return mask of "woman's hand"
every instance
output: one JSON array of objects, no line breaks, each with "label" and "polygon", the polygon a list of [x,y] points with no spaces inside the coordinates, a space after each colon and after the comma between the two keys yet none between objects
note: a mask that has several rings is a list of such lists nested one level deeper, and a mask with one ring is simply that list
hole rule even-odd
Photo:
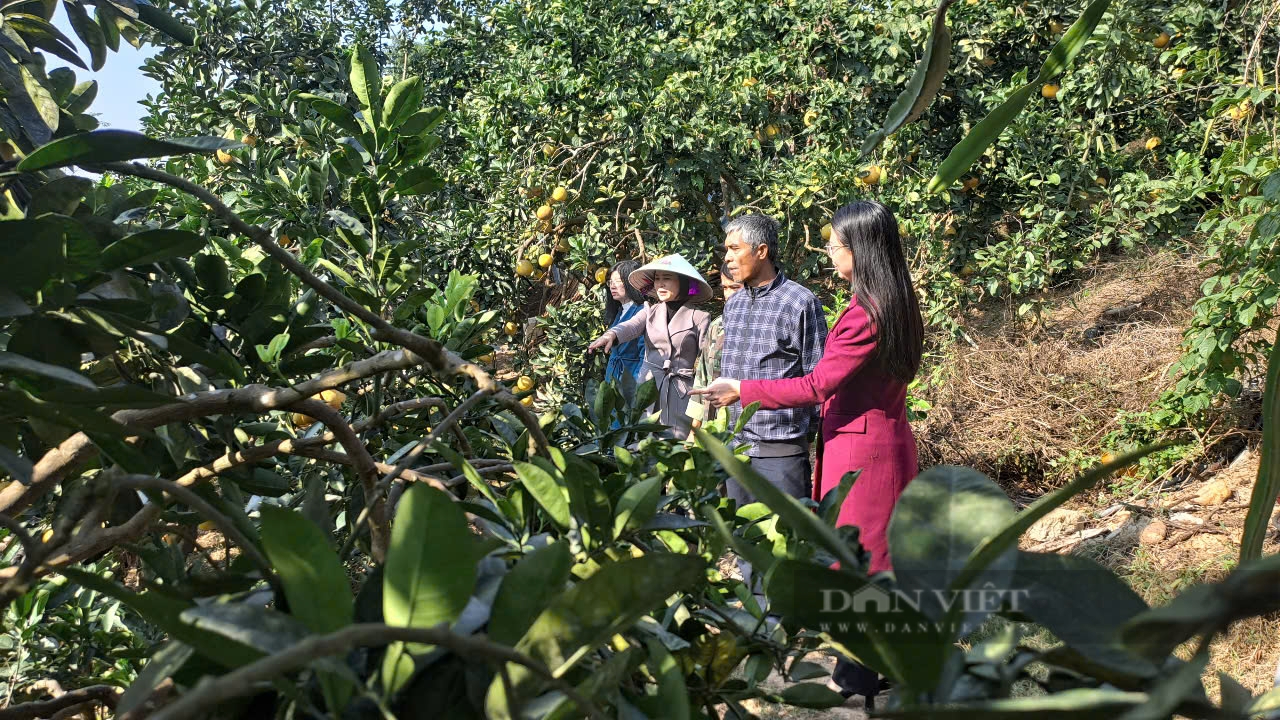
[{"label": "woman's hand", "polygon": [[588,353],[593,353],[601,349],[605,352],[609,352],[616,340],[616,336],[612,331],[608,331],[588,346]]},{"label": "woman's hand", "polygon": [[694,389],[690,391],[690,395],[697,395],[706,397],[711,405],[716,408],[727,407],[739,401],[740,397],[740,380],[725,378],[718,378],[706,387],[701,389]]}]

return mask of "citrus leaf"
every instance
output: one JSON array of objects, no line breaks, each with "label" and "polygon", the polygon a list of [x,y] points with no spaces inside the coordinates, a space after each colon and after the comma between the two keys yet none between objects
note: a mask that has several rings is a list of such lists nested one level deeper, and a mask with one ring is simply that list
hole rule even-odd
[{"label": "citrus leaf", "polygon": [[[1269,521],[1280,493],[1280,462],[1276,459],[1280,450],[1280,422],[1271,422],[1263,425],[1260,463],[1256,482],[1253,488],[1245,521],[1239,558],[1241,563],[1259,558],[1265,541],[1270,532]],[[1276,418],[1280,408],[1277,404],[1280,400],[1280,344],[1275,344],[1272,349],[1268,365],[1266,383],[1263,396],[1263,418]]]},{"label": "citrus leaf", "polygon": [[425,166],[420,166],[407,172],[396,181],[395,191],[402,195],[419,195],[437,191],[444,186],[444,179],[432,168]]},{"label": "citrus leaf", "polygon": [[615,538],[619,537],[625,532],[635,530],[645,526],[656,514],[661,491],[661,478],[654,477],[639,482],[627,488],[619,500],[614,518],[613,534]]},{"label": "citrus leaf", "polygon": [[844,704],[845,698],[822,683],[800,683],[787,687],[776,696],[776,701],[785,704],[798,707],[821,709],[833,708]]},{"label": "citrus leaf", "polygon": [[971,166],[1019,114],[1039,86],[1034,83],[1028,83],[1014,92],[970,131],[960,142],[956,144],[931,179],[927,188],[928,192],[937,193],[945,190]]},{"label": "citrus leaf", "polygon": [[376,60],[365,46],[359,45],[355,49],[351,57],[349,80],[353,90],[361,103],[372,127],[376,127],[378,119],[377,115],[380,109],[378,102],[381,83],[381,78]]},{"label": "citrus leaf", "polygon": [[389,130],[393,130],[414,113],[422,103],[424,87],[421,77],[415,76],[397,82],[388,92],[383,108],[383,126]]},{"label": "citrus leaf", "polygon": [[417,111],[410,116],[397,128],[402,136],[415,136],[422,135],[431,131],[443,121],[446,112],[441,108],[436,107]]},{"label": "citrus leaf", "polygon": [[1111,0],[1094,0],[1066,32],[1050,52],[1038,75],[1037,82],[1043,83],[1053,79],[1062,74],[1082,49],[1093,34],[1099,22],[1109,6]]},{"label": "citrus leaf", "polygon": [[950,32],[946,24],[946,12],[953,0],[943,0],[936,10],[929,41],[910,81],[890,107],[883,127],[867,138],[860,151],[864,157],[874,151],[883,140],[903,126],[919,117],[932,101],[941,87],[949,66],[952,40]]},{"label": "citrus leaf", "polygon": [[488,629],[490,638],[500,644],[510,646],[515,645],[552,600],[562,592],[569,579],[573,558],[567,542],[555,542],[525,555],[504,578],[494,601]]},{"label": "citrus leaf", "polygon": [[344,106],[330,99],[309,93],[300,93],[297,97],[310,105],[318,113],[346,132],[356,137],[362,136],[364,132],[354,114]]},{"label": "citrus leaf", "polygon": [[516,473],[524,487],[555,523],[563,529],[567,529],[571,521],[568,494],[566,488],[544,469],[535,464],[520,462],[513,464]]},{"label": "citrus leaf", "polygon": [[1151,698],[1145,693],[1111,689],[1075,688],[1047,695],[992,700],[941,707],[931,706],[914,710],[879,711],[876,717],[908,720],[1034,720],[1104,720],[1117,717],[1148,702]]},{"label": "citrus leaf", "polygon": [[38,361],[15,353],[0,351],[0,371],[25,375],[31,375],[43,377],[78,386],[93,391],[97,390],[96,384],[84,376],[67,368]]},{"label": "citrus leaf", "polygon": [[64,8],[73,30],[90,51],[91,63],[91,68],[95,73],[102,68],[105,62],[107,49],[105,37],[101,28],[89,15],[80,3],[64,0]]},{"label": "citrus leaf", "polygon": [[321,529],[301,514],[270,505],[261,507],[262,520],[261,533],[263,548],[279,576],[292,614],[314,633],[333,632],[351,624],[354,612],[352,594],[346,574],[335,552]]},{"label": "citrus leaf", "polygon": [[[476,581],[476,553],[464,513],[450,496],[442,491],[422,484],[415,484],[404,493],[393,524],[383,579],[383,614],[385,623],[393,626],[428,628],[455,622],[467,604]],[[409,652],[419,654],[427,652],[430,646],[397,642],[388,646],[382,668],[383,687],[390,693],[399,690],[411,677],[415,666]]]},{"label": "citrus leaf", "polygon": [[152,5],[147,1],[143,0],[136,3],[136,10],[138,18],[143,22],[167,35],[178,42],[189,46],[195,44],[195,33],[191,28],[175,19],[171,16]]},{"label": "citrus leaf", "polygon": [[206,137],[154,139],[133,131],[106,129],[68,136],[41,146],[20,162],[17,169],[24,172],[74,165],[86,165],[194,153],[209,153],[219,149],[240,147],[241,143],[222,138]]},{"label": "citrus leaf", "polygon": [[174,229],[154,229],[133,234],[114,242],[102,250],[101,267],[105,271],[150,264],[177,257],[187,257],[206,247],[206,240],[200,235],[190,231]]}]

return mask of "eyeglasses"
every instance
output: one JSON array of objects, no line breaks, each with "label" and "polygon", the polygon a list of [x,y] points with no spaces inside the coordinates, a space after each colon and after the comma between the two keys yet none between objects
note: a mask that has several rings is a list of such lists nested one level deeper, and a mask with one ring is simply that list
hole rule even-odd
[{"label": "eyeglasses", "polygon": [[829,256],[833,256],[839,250],[845,249],[844,245],[837,243],[825,245],[825,250]]}]

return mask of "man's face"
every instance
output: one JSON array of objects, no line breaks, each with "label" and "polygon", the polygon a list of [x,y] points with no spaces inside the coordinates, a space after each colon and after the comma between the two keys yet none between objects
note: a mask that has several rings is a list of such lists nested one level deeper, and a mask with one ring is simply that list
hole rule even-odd
[{"label": "man's face", "polygon": [[728,234],[725,239],[725,261],[740,287],[750,285],[754,279],[760,276],[765,267],[769,265],[767,246],[762,245],[754,249],[742,236],[741,231],[735,231]]}]

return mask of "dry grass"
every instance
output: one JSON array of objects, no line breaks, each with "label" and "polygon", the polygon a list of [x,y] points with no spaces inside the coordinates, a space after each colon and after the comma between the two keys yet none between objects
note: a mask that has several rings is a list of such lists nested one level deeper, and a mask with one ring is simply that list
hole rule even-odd
[{"label": "dry grass", "polygon": [[1080,453],[1097,456],[1103,436],[1115,429],[1119,412],[1143,410],[1173,382],[1166,372],[1178,357],[1180,340],[1203,275],[1195,258],[1184,258],[1170,251],[1114,260],[1093,268],[1089,275],[1040,296],[1044,310],[1036,316],[1019,317],[1014,307],[994,301],[981,307],[966,322],[973,346],[959,344],[945,370],[943,383],[929,399],[935,407],[919,428],[922,466],[944,463],[973,466],[997,479],[1015,496],[1034,497],[1057,484],[1072,470],[1069,458]]}]

